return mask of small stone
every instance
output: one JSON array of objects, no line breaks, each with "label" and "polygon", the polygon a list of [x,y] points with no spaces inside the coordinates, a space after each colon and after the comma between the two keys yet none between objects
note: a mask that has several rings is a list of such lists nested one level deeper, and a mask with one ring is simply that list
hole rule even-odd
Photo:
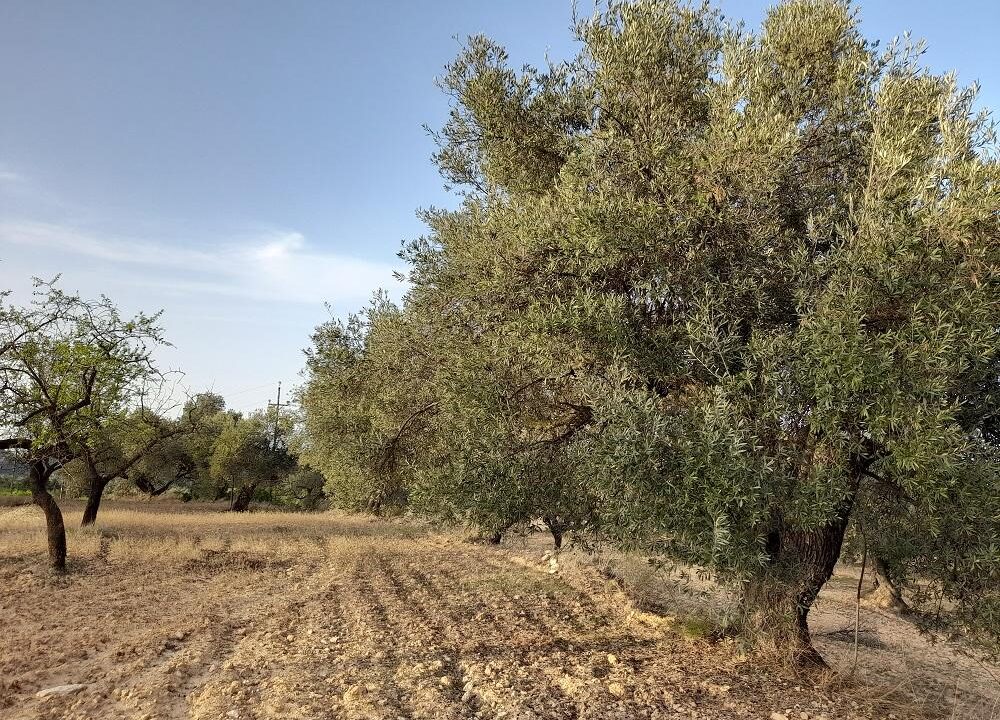
[{"label": "small stone", "polygon": [[173,640],[180,641],[184,640],[186,635],[183,631],[177,631],[171,636]]},{"label": "small stone", "polygon": [[770,714],[770,720],[788,720],[787,715],[775,711]]},{"label": "small stone", "polygon": [[36,697],[43,698],[54,696],[64,696],[78,692],[87,686],[84,684],[67,684],[65,685],[55,686],[41,690],[36,693]]},{"label": "small stone", "polygon": [[286,640],[290,642],[294,639],[294,637],[291,633],[286,636]]},{"label": "small stone", "polygon": [[800,712],[799,716],[800,720],[808,720],[809,716],[808,712]]},{"label": "small stone", "polygon": [[608,654],[607,656],[607,660],[608,664],[613,666],[617,664],[619,662],[618,661],[617,657],[613,654]]},{"label": "small stone", "polygon": [[354,685],[344,692],[342,697],[345,704],[349,704],[355,701],[365,693],[365,688],[360,685]]},{"label": "small stone", "polygon": [[609,693],[616,697],[620,698],[624,696],[625,692],[625,688],[621,684],[616,682],[613,682],[608,685],[608,689]]},{"label": "small stone", "polygon": [[439,684],[443,687],[450,687],[452,684],[451,678],[447,676],[442,676],[439,680]]}]

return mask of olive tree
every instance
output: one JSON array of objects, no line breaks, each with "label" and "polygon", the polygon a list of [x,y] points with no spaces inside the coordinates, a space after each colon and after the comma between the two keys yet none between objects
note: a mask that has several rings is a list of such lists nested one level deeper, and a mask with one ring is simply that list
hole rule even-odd
[{"label": "olive tree", "polygon": [[[343,507],[381,512],[406,508],[444,520],[471,523],[497,539],[507,528],[541,518],[559,546],[565,531],[582,527],[594,519],[588,493],[565,468],[565,445],[585,420],[586,411],[561,393],[565,378],[546,378],[544,368],[529,358],[508,356],[502,363],[494,340],[467,333],[459,315],[470,311],[469,305],[447,308],[441,296],[419,293],[419,288],[409,296],[405,313],[381,297],[363,312],[344,323],[334,320],[318,328],[308,355],[307,382],[298,395],[303,414],[302,458],[325,474],[333,501]],[[460,323],[460,333],[450,323]]]},{"label": "olive tree", "polygon": [[[627,545],[647,544],[711,568],[740,587],[748,607],[812,660],[806,615],[833,568],[860,492],[873,486],[895,500],[884,517],[912,510],[929,528],[964,511],[961,495],[995,481],[968,482],[969,473],[995,477],[977,426],[993,409],[980,389],[997,356],[998,167],[989,119],[973,110],[975,94],[921,68],[915,48],[893,46],[881,53],[859,33],[857,17],[845,3],[821,0],[786,1],[771,10],[758,34],[725,23],[711,8],[652,1],[614,4],[577,27],[583,50],[573,63],[518,75],[507,67],[504,51],[486,39],[474,38],[444,80],[456,103],[438,155],[447,176],[471,189],[468,204],[435,229],[439,264],[479,244],[481,270],[466,287],[489,290],[499,329],[549,341],[549,356],[572,372],[591,418],[569,448],[591,483],[607,535]],[[996,565],[988,543],[959,548]]]},{"label": "olive tree", "polygon": [[289,453],[283,442],[278,442],[278,437],[269,419],[262,413],[255,413],[245,417],[233,415],[230,422],[224,424],[212,447],[210,466],[211,477],[230,489],[230,510],[237,512],[247,511],[259,488],[273,486],[295,469],[295,459]]},{"label": "olive tree", "polygon": [[975,110],[975,92],[921,67],[919,46],[895,43],[883,50],[860,34],[856,11],[840,0],[788,0],[771,8],[758,31],[729,23],[711,7],[664,0],[612,1],[576,26],[578,56],[542,69],[513,70],[500,44],[474,36],[440,81],[453,104],[435,158],[447,182],[464,196],[457,210],[427,212],[428,235],[408,245],[410,291],[385,328],[374,322],[350,336],[348,363],[314,370],[308,386],[345,389],[313,398],[304,410],[344,418],[327,439],[362,489],[385,479],[377,463],[405,437],[408,454],[398,485],[463,512],[496,518],[520,497],[523,479],[548,490],[556,479],[586,524],[622,547],[653,550],[703,567],[738,591],[750,621],[806,662],[822,662],[810,644],[807,613],[833,570],[852,519],[874,543],[909,532],[923,543],[881,542],[899,568],[913,574],[960,619],[995,639],[1000,630],[998,480],[990,438],[996,413],[1000,172],[990,117]]}]

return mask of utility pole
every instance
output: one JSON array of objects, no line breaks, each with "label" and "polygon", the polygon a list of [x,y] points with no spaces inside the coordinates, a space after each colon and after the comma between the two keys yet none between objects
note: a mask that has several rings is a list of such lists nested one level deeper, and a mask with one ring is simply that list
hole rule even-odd
[{"label": "utility pole", "polygon": [[[269,408],[273,407],[275,411],[273,431],[272,442],[272,451],[276,451],[277,447],[277,442],[279,427],[280,409],[283,405],[281,402],[281,383],[279,380],[277,388],[277,399],[276,403],[268,403]],[[284,403],[286,406],[288,403]]]}]

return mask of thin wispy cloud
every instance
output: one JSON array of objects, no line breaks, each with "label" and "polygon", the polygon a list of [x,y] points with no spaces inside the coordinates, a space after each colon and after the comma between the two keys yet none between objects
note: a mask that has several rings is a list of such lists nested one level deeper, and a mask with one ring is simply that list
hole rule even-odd
[{"label": "thin wispy cloud", "polygon": [[38,222],[0,222],[0,244],[56,253],[65,258],[90,259],[121,267],[129,283],[187,296],[194,294],[236,296],[304,303],[331,301],[339,302],[368,297],[376,287],[400,287],[393,277],[394,265],[321,251],[311,246],[301,234],[293,231],[275,231],[260,233],[250,238],[194,248],[180,243],[168,244],[144,240],[111,238],[64,225]]},{"label": "thin wispy cloud", "polygon": [[28,178],[21,172],[16,169],[8,163],[0,161],[0,194],[11,195],[16,195],[24,192],[28,185]]}]

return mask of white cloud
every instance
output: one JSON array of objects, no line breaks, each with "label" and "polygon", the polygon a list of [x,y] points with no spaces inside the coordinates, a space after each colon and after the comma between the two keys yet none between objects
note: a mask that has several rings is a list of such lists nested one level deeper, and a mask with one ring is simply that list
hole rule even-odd
[{"label": "white cloud", "polygon": [[8,165],[0,161],[0,185],[20,184],[25,180],[24,176],[14,170]]},{"label": "white cloud", "polygon": [[118,266],[127,282],[176,294],[222,295],[306,303],[315,303],[331,300],[338,304],[362,301],[378,287],[400,288],[392,276],[395,266],[312,249],[301,234],[293,231],[278,231],[260,234],[248,240],[201,247],[104,237],[66,225],[34,222],[0,222],[0,243],[38,251],[47,250],[45,266],[37,274],[52,274],[53,251],[60,262],[69,265],[68,256],[75,256],[75,263],[87,259]]},{"label": "white cloud", "polygon": [[267,242],[255,251],[255,255],[258,259],[263,261],[274,260],[285,260],[294,252],[303,248],[305,244],[303,236],[299,233],[292,232],[282,234],[273,240]]}]

